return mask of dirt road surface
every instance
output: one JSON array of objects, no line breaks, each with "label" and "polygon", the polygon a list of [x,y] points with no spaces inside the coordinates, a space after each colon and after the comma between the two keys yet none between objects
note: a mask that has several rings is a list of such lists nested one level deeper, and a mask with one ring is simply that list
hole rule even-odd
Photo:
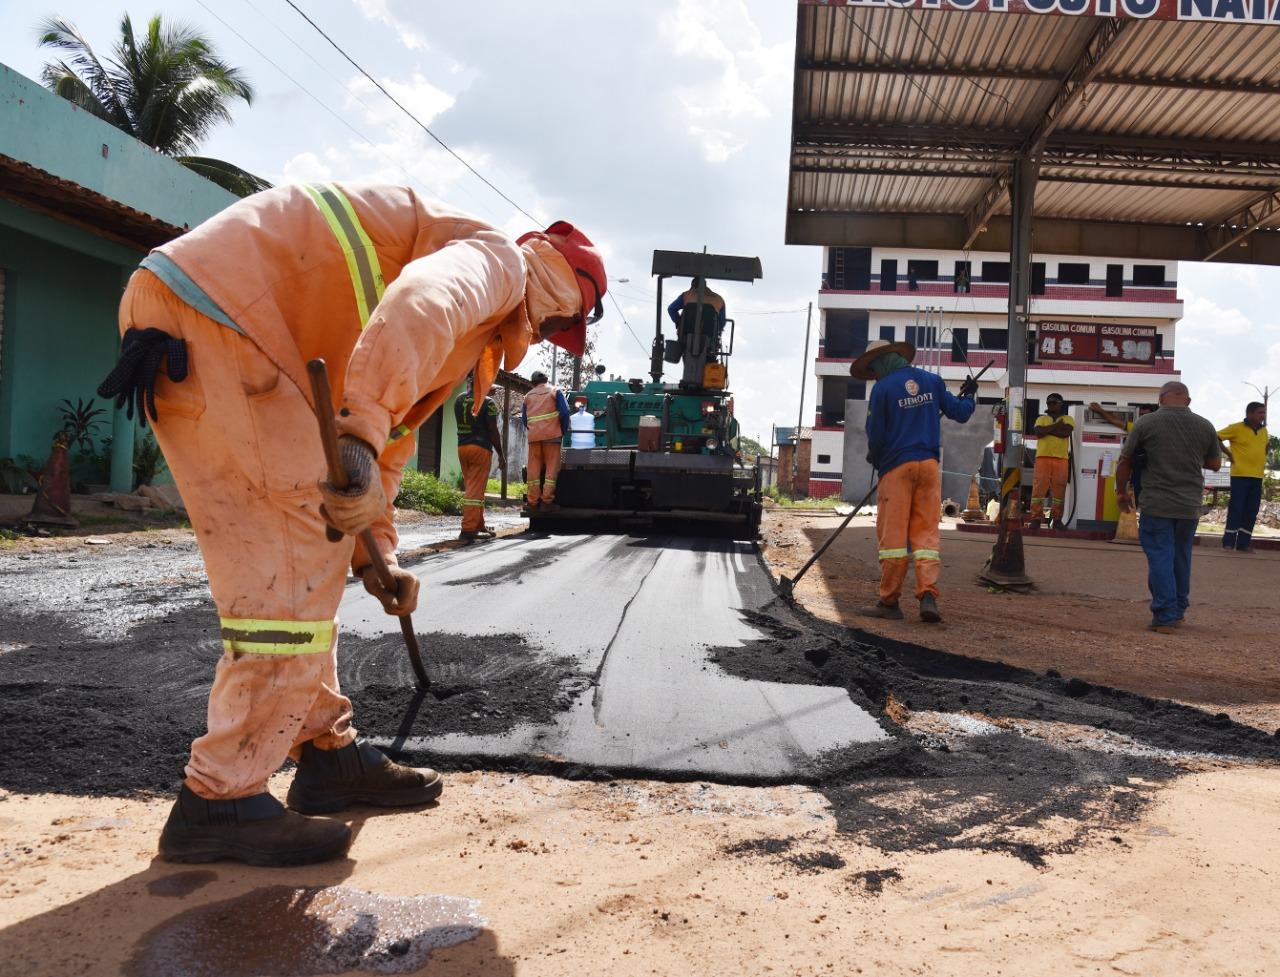
[{"label": "dirt road surface", "polygon": [[[873,712],[890,737],[886,749],[814,782],[752,786],[633,779],[547,762],[559,779],[449,756],[446,794],[432,809],[390,815],[352,811],[356,839],[347,861],[277,872],[230,865],[175,866],[153,858],[187,740],[199,732],[202,699],[216,655],[215,618],[190,533],[120,536],[103,546],[50,540],[0,553],[0,858],[0,973],[211,976],[409,973],[452,975],[667,974],[1207,974],[1272,975],[1280,964],[1277,882],[1280,870],[1280,743],[1267,723],[1278,703],[1265,677],[1229,695],[1260,663],[1263,639],[1239,656],[1220,638],[1218,667],[1236,669],[1205,695],[1188,664],[1143,643],[1141,592],[1101,598],[1113,627],[1135,631],[1120,666],[1106,659],[1089,613],[1106,581],[1091,571],[1082,589],[1048,595],[1072,611],[1034,633],[1058,649],[1041,660],[1011,655],[971,608],[958,617],[959,546],[944,538],[949,622],[930,637],[912,620],[886,639],[818,620],[775,601],[742,611],[743,625],[704,649],[704,667],[751,681],[828,687]],[[404,720],[425,759],[435,739],[554,724],[594,689],[576,661],[512,632],[496,610],[493,632],[433,634],[437,667],[478,687]],[[343,679],[361,715],[384,727],[407,713],[406,669],[398,642],[355,637],[344,643]],[[799,588],[803,602],[837,623],[870,584],[865,540],[850,535]],[[765,555],[797,564],[833,520],[769,521]],[[435,555],[417,565],[437,576],[479,565],[469,550]],[[608,547],[601,567],[571,559],[582,580],[601,581],[633,548]],[[522,604],[518,581],[492,583],[492,608]],[[974,591],[974,598],[1025,608],[1040,600]],[[271,784],[282,798],[292,772],[286,769]],[[1212,707],[1207,713],[1162,700],[1165,696]],[[666,651],[654,640],[655,669]]]},{"label": "dirt road surface", "polygon": [[[904,594],[905,621],[887,622],[858,616],[857,608],[876,602],[879,576],[873,518],[858,516],[799,583],[796,598],[812,614],[862,632],[963,655],[1071,676],[1152,696],[1187,702],[1272,732],[1280,728],[1280,552],[1268,551],[1245,555],[1224,552],[1212,539],[1194,548],[1192,602],[1186,625],[1177,635],[1159,635],[1144,629],[1150,618],[1145,559],[1139,546],[1078,540],[1056,542],[1043,537],[1026,539],[1026,565],[1037,587],[1033,594],[998,593],[978,584],[976,576],[991,550],[993,537],[945,529],[942,535],[941,626],[921,625],[912,592]],[[772,511],[765,520],[763,547],[766,560],[776,574],[793,575],[842,519],[833,515],[796,515]]]}]

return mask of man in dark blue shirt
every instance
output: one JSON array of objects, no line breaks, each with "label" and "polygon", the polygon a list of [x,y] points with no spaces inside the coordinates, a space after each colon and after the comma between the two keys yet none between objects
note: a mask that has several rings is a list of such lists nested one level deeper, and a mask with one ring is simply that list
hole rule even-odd
[{"label": "man in dark blue shirt", "polygon": [[851,365],[853,378],[876,381],[870,395],[867,419],[868,461],[879,471],[877,530],[881,576],[878,604],[859,610],[865,616],[897,620],[904,618],[899,602],[911,558],[915,563],[917,596],[922,620],[932,624],[942,620],[937,605],[940,558],[939,548],[941,415],[965,424],[974,412],[977,381],[965,379],[958,397],[947,391],[940,376],[909,365],[916,352],[911,343],[876,340]]}]

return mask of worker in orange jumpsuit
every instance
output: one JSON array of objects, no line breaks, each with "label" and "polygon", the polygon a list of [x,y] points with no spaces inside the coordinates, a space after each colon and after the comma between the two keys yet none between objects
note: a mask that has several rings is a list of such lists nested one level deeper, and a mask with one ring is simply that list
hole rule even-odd
[{"label": "worker in orange jumpsuit", "polygon": [[497,428],[498,406],[490,396],[484,396],[477,405],[473,375],[467,392],[455,399],[454,408],[458,455],[463,477],[464,491],[461,528],[459,538],[464,543],[493,538],[495,534],[486,528],[484,518],[485,494],[495,449],[504,470],[507,464],[504,446]]},{"label": "worker in orange jumpsuit", "polygon": [[851,365],[852,377],[876,381],[868,400],[867,420],[868,459],[880,474],[877,492],[877,530],[881,576],[878,603],[858,611],[864,616],[901,621],[905,615],[898,604],[910,562],[914,561],[920,617],[926,624],[942,621],[937,604],[940,563],[939,526],[941,511],[941,415],[964,424],[973,414],[978,383],[971,377],[964,380],[958,397],[949,393],[939,375],[910,366],[916,350],[910,343],[875,340]]},{"label": "worker in orange jumpsuit", "polygon": [[521,417],[527,429],[527,507],[553,508],[555,504],[556,480],[560,469],[563,435],[570,427],[570,411],[563,393],[548,382],[547,376],[539,370],[531,375],[532,388],[525,396]]},{"label": "worker in orange jumpsuit", "polygon": [[[355,735],[350,701],[340,692],[336,669],[337,611],[349,566],[390,614],[409,614],[416,604],[418,580],[395,564],[394,500],[404,463],[414,452],[414,429],[439,408],[469,369],[486,390],[503,362],[513,368],[541,336],[580,354],[589,315],[599,316],[606,278],[600,257],[585,235],[564,221],[514,240],[490,226],[398,187],[323,184],[279,187],[241,200],[204,224],[149,254],[126,288],[120,309],[121,359],[101,389],[149,415],[198,537],[221,622],[222,649],[209,699],[207,732],[193,743],[184,782],[160,839],[160,855],[175,862],[233,858],[262,865],[300,864],[340,856],[351,840],[343,821],[305,816],[338,811],[353,803],[398,806],[427,802],[441,793],[440,775],[395,764]],[[328,482],[304,364],[318,356],[328,361],[339,411],[340,454],[351,484],[341,493]],[[394,592],[383,591],[355,534],[370,527],[397,583]],[[284,808],[266,789],[268,779],[290,755],[299,765]],[[338,545],[325,540],[326,521],[347,536]]]},{"label": "worker in orange jumpsuit", "polygon": [[1074,430],[1074,421],[1066,412],[1064,400],[1060,394],[1051,392],[1046,399],[1046,413],[1037,418],[1034,425],[1037,443],[1033,477],[1032,502],[1029,513],[1029,526],[1039,530],[1046,506],[1051,506],[1051,529],[1060,530],[1065,528],[1063,521],[1066,488],[1068,483],[1072,435]]}]

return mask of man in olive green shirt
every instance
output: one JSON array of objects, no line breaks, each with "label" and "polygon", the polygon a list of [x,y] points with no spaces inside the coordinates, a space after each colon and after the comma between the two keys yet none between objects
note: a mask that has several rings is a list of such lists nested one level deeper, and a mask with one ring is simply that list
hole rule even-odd
[{"label": "man in olive green shirt", "polygon": [[1262,489],[1269,436],[1266,426],[1266,406],[1258,401],[1247,404],[1244,420],[1217,431],[1217,437],[1224,442],[1224,450],[1231,463],[1230,497],[1226,527],[1222,543],[1224,549],[1248,553],[1252,551],[1252,535],[1262,496]]},{"label": "man in olive green shirt", "polygon": [[1143,478],[1140,541],[1148,562],[1152,618],[1149,629],[1165,634],[1182,625],[1189,602],[1192,549],[1203,502],[1203,469],[1218,470],[1221,466],[1221,450],[1213,424],[1189,410],[1190,396],[1186,385],[1173,380],[1161,387],[1158,411],[1138,418],[1126,439],[1116,475],[1117,500],[1122,512],[1134,510],[1128,487],[1133,457],[1138,450],[1146,451],[1146,466]]}]

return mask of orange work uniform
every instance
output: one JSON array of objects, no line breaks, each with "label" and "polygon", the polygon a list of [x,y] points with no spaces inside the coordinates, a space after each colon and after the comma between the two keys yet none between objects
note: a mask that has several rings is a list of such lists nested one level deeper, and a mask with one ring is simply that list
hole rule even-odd
[{"label": "orange work uniform", "polygon": [[558,406],[558,391],[554,386],[543,383],[532,388],[524,397],[528,432],[527,475],[527,502],[531,505],[554,503],[557,478],[561,463],[563,428]]},{"label": "orange work uniform", "polygon": [[[202,798],[237,798],[263,792],[268,777],[307,740],[326,750],[352,741],[351,703],[340,691],[336,673],[337,610],[350,564],[358,571],[369,559],[351,540],[326,542],[317,483],[326,471],[305,371],[308,359],[325,357],[340,409],[339,430],[375,446],[386,499],[395,499],[403,465],[414,450],[414,432],[474,365],[483,390],[504,358],[512,367],[522,358],[532,335],[525,305],[528,268],[538,260],[504,234],[462,213],[420,199],[407,187],[324,185],[280,187],[249,197],[148,256],[127,287],[120,309],[120,329],[157,327],[186,342],[190,374],[179,384],[161,374],[157,380],[155,433],[191,516],[221,621],[223,649],[209,700],[207,733],[193,743],[185,783]],[[391,504],[373,529],[379,548],[393,560],[397,540]]]},{"label": "orange work uniform", "polygon": [[881,576],[879,598],[883,604],[897,605],[904,585],[910,560],[915,560],[916,598],[928,593],[937,598],[940,566],[939,514],[941,510],[941,483],[939,462],[933,458],[902,463],[880,477],[877,492],[877,531]]}]

